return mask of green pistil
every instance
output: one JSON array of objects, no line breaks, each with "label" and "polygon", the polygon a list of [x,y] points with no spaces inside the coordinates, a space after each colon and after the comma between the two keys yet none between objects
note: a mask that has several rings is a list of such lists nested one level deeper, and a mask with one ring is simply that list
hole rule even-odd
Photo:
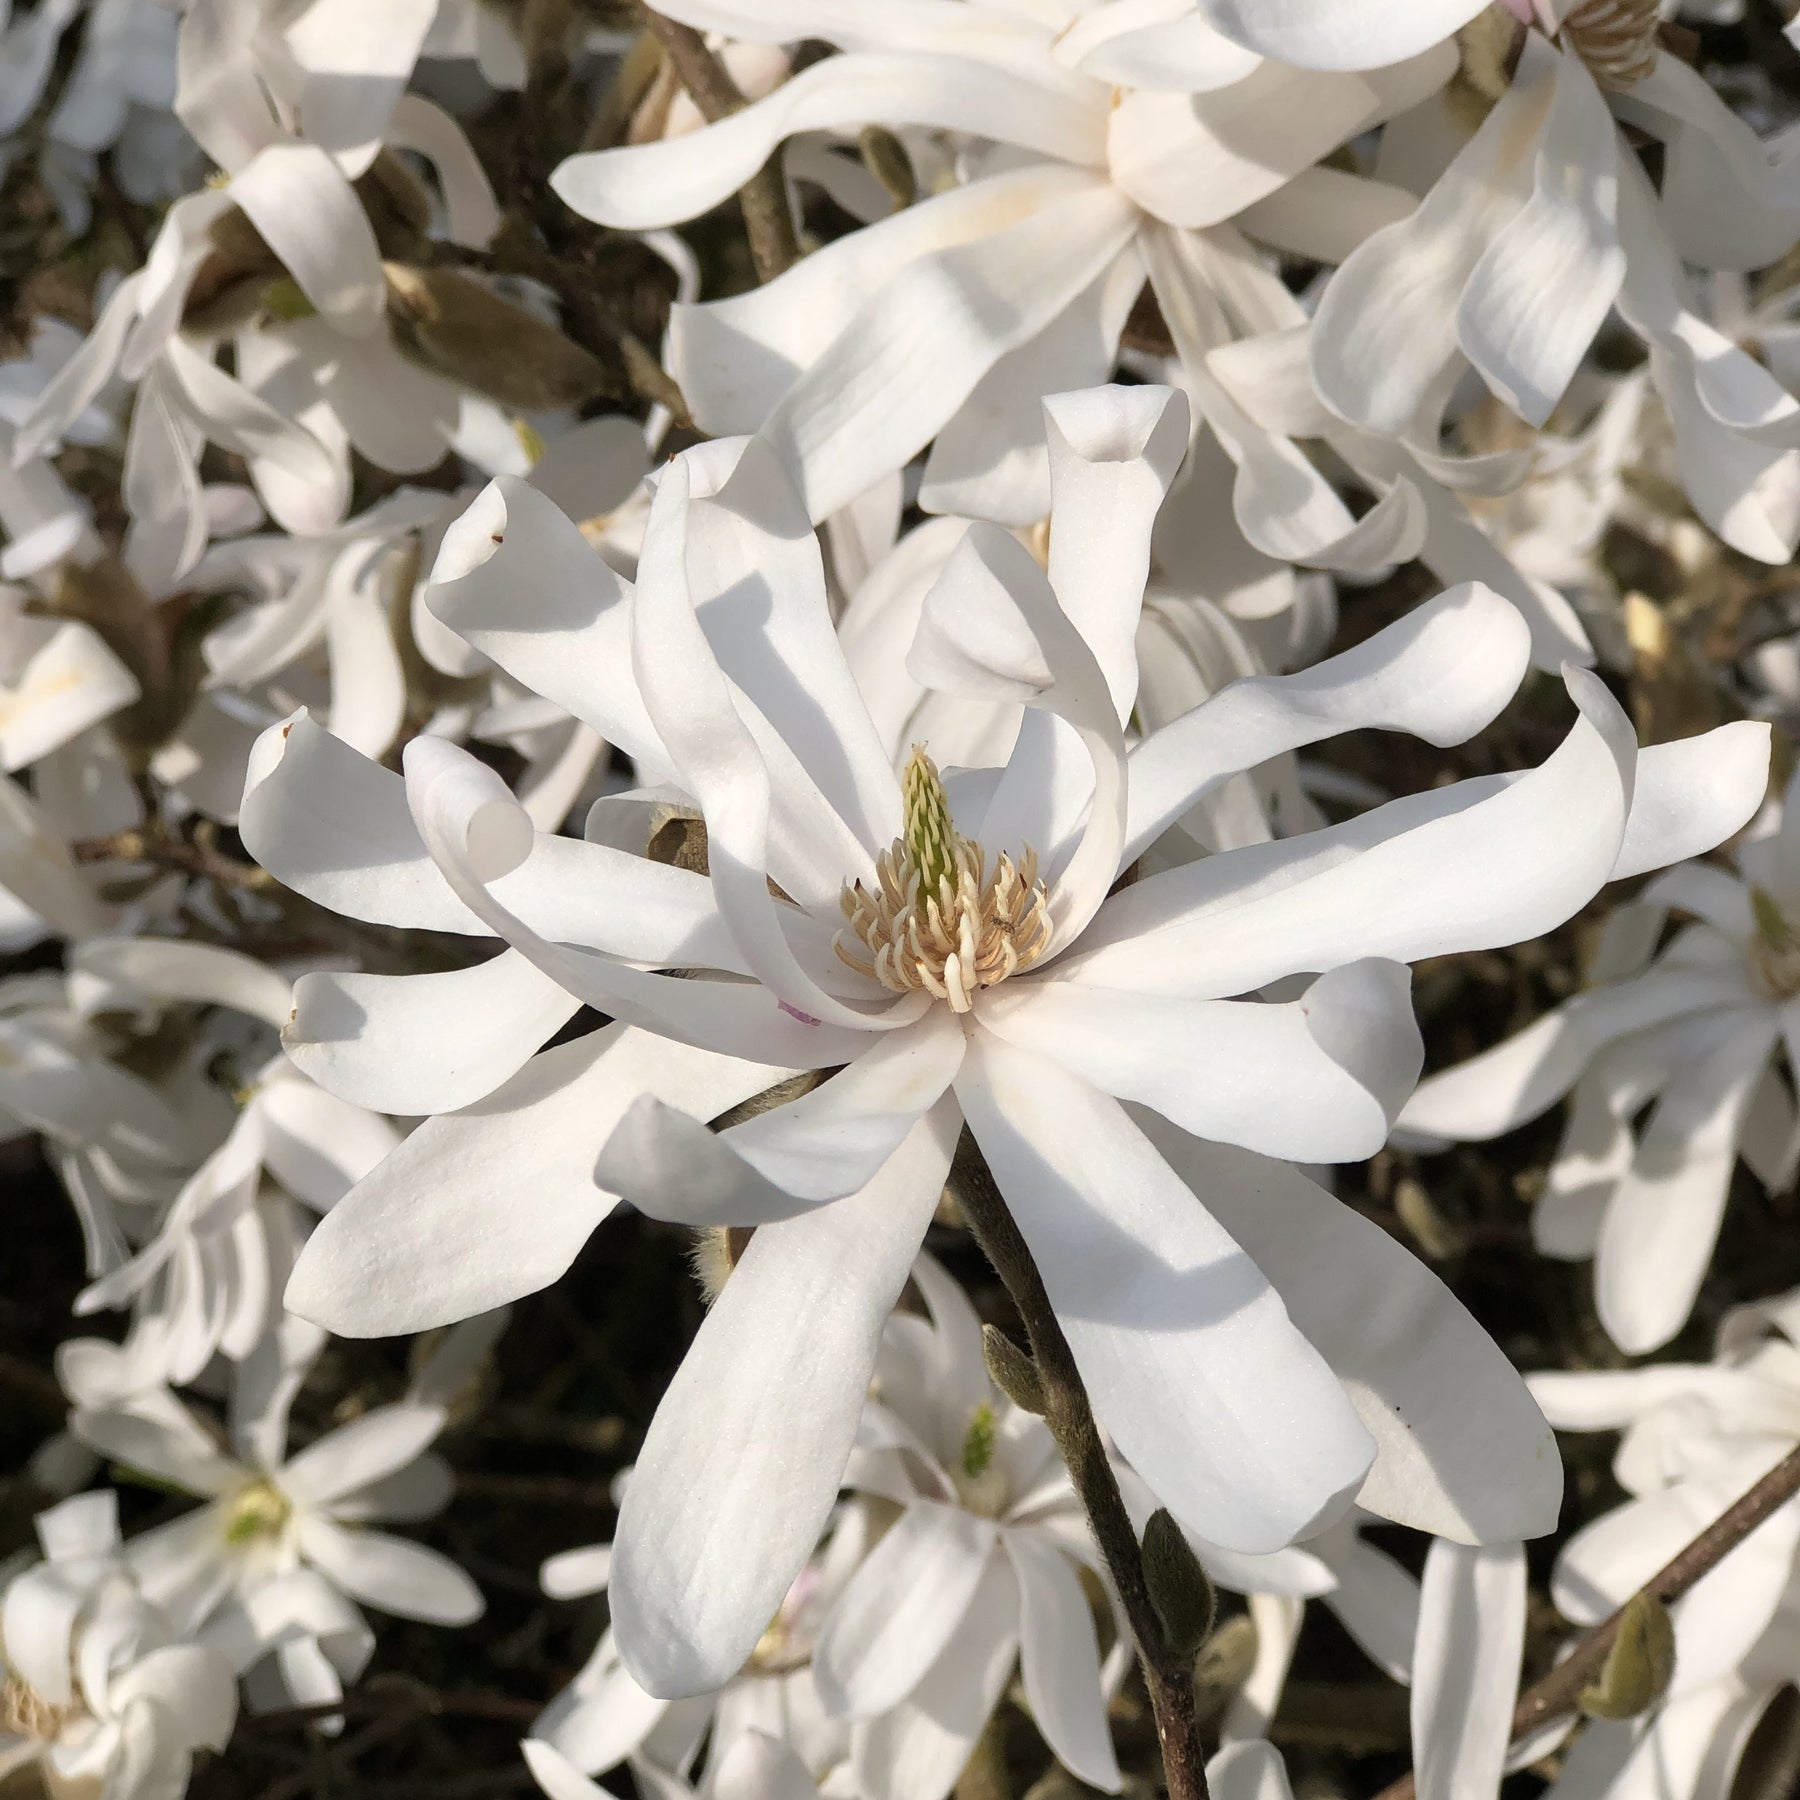
[{"label": "green pistil", "polygon": [[947,797],[937,766],[921,746],[914,745],[903,778],[904,830],[906,846],[920,875],[921,893],[935,893],[953,875],[957,838]]},{"label": "green pistil", "polygon": [[992,1465],[996,1447],[995,1417],[992,1407],[984,1402],[974,1409],[964,1437],[961,1452],[961,1465],[964,1475],[971,1481],[978,1481]]}]

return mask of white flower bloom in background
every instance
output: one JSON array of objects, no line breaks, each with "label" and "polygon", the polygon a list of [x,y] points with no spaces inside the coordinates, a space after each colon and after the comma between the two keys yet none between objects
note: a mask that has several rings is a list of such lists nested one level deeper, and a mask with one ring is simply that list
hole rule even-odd
[{"label": "white flower bloom in background", "polygon": [[[1736,853],[1737,871],[1697,862],[1669,870],[1613,915],[1587,989],[1482,1056],[1427,1079],[1400,1114],[1404,1139],[1482,1141],[1513,1129],[1572,1094],[1567,1124],[1534,1215],[1534,1239],[1547,1255],[1593,1259],[1599,1317],[1621,1349],[1640,1354],[1665,1344],[1685,1324],[1711,1260],[1738,1158],[1774,1193],[1792,1183],[1800,1149],[1792,1088],[1800,965],[1800,808],[1793,785]],[[1659,953],[1657,941],[1669,912],[1690,917]],[[1787,1083],[1770,1063],[1779,1052],[1790,1062]],[[1641,1131],[1635,1121],[1654,1102]]]},{"label": "white flower bloom in background", "polygon": [[[481,1310],[552,1280],[620,1192],[655,1217],[760,1227],[659,1412],[622,1510],[610,1586],[621,1654],[652,1692],[711,1689],[738,1667],[814,1544],[834,1500],[875,1346],[968,1121],[1028,1239],[1106,1427],[1160,1500],[1203,1538],[1234,1550],[1273,1550],[1361,1493],[1370,1507],[1453,1536],[1529,1536],[1548,1524],[1557,1475],[1534,1415],[1503,1400],[1451,1457],[1421,1449],[1420,1414],[1454,1423],[1455,1405],[1426,1385],[1396,1432],[1381,1308],[1323,1291],[1323,1263],[1264,1273],[1316,1188],[1268,1202],[1293,1176],[1267,1154],[1329,1160],[1366,1155],[1413,1082],[1419,1054],[1400,962],[1456,947],[1509,943],[1566,918],[1605,882],[1711,844],[1751,812],[1764,784],[1761,726],[1643,753],[1605,690],[1571,670],[1579,721],[1540,770],[1411,796],[1334,828],[1193,862],[1109,892],[1122,871],[1217,780],[1356,723],[1455,741],[1491,718],[1525,670],[1529,633],[1513,608],[1480,588],[1450,593],[1306,675],[1242,681],[1125,753],[1148,530],[1186,435],[1161,389],[1063,395],[1049,409],[1064,441],[1047,576],[1006,532],[975,526],[929,596],[909,659],[932,682],[1028,708],[1005,767],[940,775],[916,753],[901,789],[827,624],[815,538],[763,445],[677,458],[661,479],[632,590],[524,487],[498,484],[445,543],[434,600],[473,643],[689,796],[707,825],[708,877],[603,842],[647,830],[646,808],[603,802],[588,843],[538,838],[498,778],[446,743],[415,740],[402,785],[299,719],[260,746],[240,823],[253,850],[292,887],[365,918],[490,929],[511,952],[469,971],[396,981],[319,976],[302,985],[289,1046],[322,1085],[403,1111],[443,1107],[505,1083],[466,1114],[430,1122],[333,1211],[298,1266],[288,1301],[346,1331],[403,1330]],[[822,1086],[714,1137],[701,1123],[790,1072],[846,1066]],[[1501,1526],[1469,1474],[1502,1444],[1533,1479]],[[581,999],[619,1023],[526,1062]],[[383,834],[350,846],[319,799],[327,790]],[[1230,999],[1302,972],[1321,979],[1281,1005]],[[428,1037],[438,1057],[396,1070],[385,1046]],[[908,909],[923,883],[940,885],[935,915]],[[1438,1369],[1481,1365],[1480,1335]]]},{"label": "white flower bloom in background", "polygon": [[[691,1774],[703,1749],[702,1774],[745,1731],[761,1731],[785,1743],[813,1775],[821,1777],[843,1765],[849,1749],[849,1724],[826,1713],[813,1680],[811,1662],[823,1614],[870,1546],[870,1508],[849,1502],[834,1514],[819,1552],[802,1569],[741,1669],[715,1693],[669,1701],[648,1695],[621,1662],[613,1632],[606,1629],[578,1676],[550,1704],[532,1727],[531,1739],[549,1746],[584,1775],[602,1774],[624,1762],[644,1782]],[[596,1544],[550,1557],[541,1573],[544,1592],[565,1600],[600,1593],[608,1582],[612,1546]]]},{"label": "white flower bloom in background", "polygon": [[[1559,1611],[1578,1624],[1591,1624],[1620,1604],[1800,1441],[1800,1296],[1791,1293],[1732,1309],[1721,1322],[1711,1363],[1670,1363],[1620,1371],[1548,1372],[1531,1377],[1533,1389],[1559,1430],[1621,1432],[1612,1473],[1631,1498],[1585,1525],[1563,1548],[1551,1587]],[[1800,1502],[1790,1499],[1670,1608],[1675,1640],[1674,1673],[1665,1699],[1644,1719],[1590,1722],[1566,1757],[1556,1795],[1611,1792],[1626,1800],[1653,1793],[1679,1800],[1727,1791],[1755,1724],[1792,1677],[1800,1655]]]},{"label": "white flower bloom in background", "polygon": [[[446,1424],[446,1397],[427,1374],[410,1398],[375,1409],[287,1454],[288,1410],[325,1338],[317,1329],[289,1316],[235,1370],[231,1391],[231,1452],[223,1450],[207,1424],[167,1390],[149,1390],[107,1407],[77,1410],[70,1423],[78,1437],[113,1460],[206,1501],[198,1508],[130,1539],[125,1558],[143,1591],[189,1632],[209,1625],[229,1641],[262,1641],[256,1601],[263,1589],[307,1568],[344,1597],[400,1616],[461,1625],[481,1615],[483,1597],[463,1569],[435,1550],[370,1526],[429,1518],[444,1507],[452,1490],[449,1470],[428,1448]],[[292,1665],[302,1685],[289,1688],[297,1697],[338,1699],[332,1665],[309,1631],[276,1651],[284,1675]],[[471,1328],[478,1341],[490,1340],[497,1322],[481,1321]]]},{"label": "white flower bloom in background", "polygon": [[177,1800],[185,1792],[197,1750],[223,1750],[237,1716],[237,1696],[231,1668],[217,1652],[183,1639],[139,1591],[121,1555],[115,1494],[103,1491],[78,1495],[39,1515],[35,1523],[44,1558],[0,1585],[0,1774],[37,1762],[51,1784],[87,1784],[104,1800]]},{"label": "white flower bloom in background", "polygon": [[[93,1408],[135,1390],[194,1381],[217,1353],[237,1362],[253,1354],[280,1317],[280,1295],[306,1231],[302,1210],[322,1214],[396,1146],[401,1136],[387,1120],[323,1092],[292,1067],[273,1040],[291,1012],[289,983],[248,956],[205,944],[141,938],[91,941],[71,954],[70,996],[84,1015],[147,1012],[154,1016],[185,1006],[212,1006],[225,1029],[202,1037],[197,1061],[232,1063],[230,1106],[215,1106],[225,1127],[152,1221],[129,1232],[136,1247],[128,1256],[120,1249],[77,1300],[78,1314],[130,1306],[133,1328],[117,1351],[96,1339],[66,1343],[58,1370],[76,1403]],[[189,1089],[179,1109],[191,1119],[202,1110]]]},{"label": "white flower bloom in background", "polygon": [[[774,1737],[752,1727],[730,1743],[696,1786],[679,1776],[638,1770],[642,1791],[659,1800],[817,1800],[821,1792],[792,1748]],[[533,1777],[550,1800],[614,1800],[609,1791],[580,1773],[559,1750],[541,1739],[527,1738],[521,1747]]]}]

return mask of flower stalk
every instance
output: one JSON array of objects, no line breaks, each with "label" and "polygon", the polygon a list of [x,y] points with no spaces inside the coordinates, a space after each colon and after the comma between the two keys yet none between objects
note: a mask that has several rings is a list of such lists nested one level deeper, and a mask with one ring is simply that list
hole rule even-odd
[{"label": "flower stalk", "polygon": [[1012,1298],[1024,1324],[1042,1392],[1043,1414],[1066,1465],[1129,1622],[1149,1693],[1169,1800],[1207,1800],[1208,1792],[1195,1689],[1196,1647],[1172,1644],[1155,1604],[1145,1570],[1144,1555],[1108,1457],[1080,1372],[1032,1256],[971,1134],[963,1132],[949,1180],[966,1223]]}]

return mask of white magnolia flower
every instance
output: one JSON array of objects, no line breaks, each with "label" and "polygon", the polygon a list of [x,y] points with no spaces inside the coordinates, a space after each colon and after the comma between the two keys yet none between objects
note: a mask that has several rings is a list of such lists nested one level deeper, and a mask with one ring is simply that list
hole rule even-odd
[{"label": "white magnolia flower", "polygon": [[[58,1372],[78,1405],[96,1406],[141,1388],[195,1381],[216,1353],[239,1362],[254,1351],[280,1316],[280,1296],[305,1231],[300,1212],[323,1213],[396,1146],[401,1136],[387,1120],[320,1090],[292,1066],[274,1040],[292,1010],[288,979],[241,953],[202,943],[142,938],[92,940],[71,953],[70,998],[86,1016],[125,1012],[164,1017],[182,1006],[215,1008],[192,1060],[234,1064],[230,1108],[209,1092],[172,1091],[169,1097],[206,1151],[154,1221],[131,1228],[135,1251],[117,1257],[78,1297],[77,1314],[130,1306],[133,1326],[122,1346],[79,1340],[64,1345]],[[208,1141],[209,1116],[222,1112],[230,1123]]]},{"label": "white magnolia flower", "polygon": [[[826,1713],[813,1679],[812,1659],[824,1613],[869,1549],[872,1522],[868,1507],[852,1500],[836,1509],[822,1546],[797,1577],[743,1665],[716,1693],[668,1701],[647,1694],[625,1667],[609,1627],[579,1674],[532,1725],[531,1738],[553,1748],[584,1775],[602,1774],[622,1763],[649,1785],[670,1775],[692,1777],[698,1760],[703,1778],[729,1745],[749,1730],[783,1742],[816,1778],[843,1767],[849,1748],[849,1725]],[[602,1592],[610,1573],[611,1545],[576,1549],[547,1559],[541,1583],[551,1598],[570,1598]]]},{"label": "white magnolia flower", "polygon": [[[1401,1132],[1428,1141],[1487,1140],[1530,1120],[1573,1093],[1567,1124],[1534,1216],[1535,1241],[1548,1255],[1594,1258],[1599,1317],[1620,1347],[1641,1354],[1669,1341],[1686,1321],[1712,1255],[1738,1157],[1774,1192],[1791,1183],[1800,1154],[1793,1096],[1770,1062],[1790,1050],[1800,1023],[1794,997],[1800,985],[1800,859],[1800,800],[1793,786],[1736,854],[1736,873],[1702,862],[1671,869],[1612,917],[1588,988],[1494,1049],[1426,1081],[1400,1114]],[[1655,946],[1670,911],[1691,916],[1658,955]],[[1634,1121],[1652,1101],[1656,1106],[1640,1132]]]},{"label": "white magnolia flower", "polygon": [[[297,9],[236,0],[193,0],[182,16],[177,114],[230,180],[183,197],[168,209],[145,266],[117,285],[83,345],[47,387],[12,447],[15,463],[43,452],[117,373],[136,384],[123,489],[132,518],[123,556],[147,591],[160,597],[194,566],[214,532],[255,519],[254,501],[242,489],[202,487],[198,458],[209,441],[242,457],[257,500],[283,529],[307,536],[337,525],[349,504],[352,445],[381,466],[412,473],[440,462],[462,423],[458,389],[398,354],[387,327],[388,284],[375,231],[353,185],[384,147],[416,149],[433,163],[443,188],[448,234],[461,243],[483,244],[499,223],[492,193],[459,127],[435,103],[403,92],[434,10],[430,0],[393,0],[373,14],[345,0],[315,0]],[[237,214],[292,278],[299,302],[224,309],[222,322],[208,322],[208,307],[240,274],[216,234]],[[220,367],[219,351],[229,343],[236,369]]]},{"label": "white magnolia flower", "polygon": [[103,1800],[179,1800],[186,1791],[197,1749],[223,1750],[236,1720],[237,1696],[231,1668],[217,1652],[181,1638],[159,1610],[145,1601],[121,1557],[115,1495],[109,1490],[78,1495],[39,1515],[36,1523],[44,1560],[16,1574],[0,1590],[0,1776],[39,1762],[57,1791],[91,1791]]},{"label": "white magnolia flower", "polygon": [[[1631,1498],[1578,1530],[1559,1557],[1551,1591],[1559,1609],[1579,1626],[1593,1625],[1622,1603],[1800,1441],[1800,1295],[1791,1293],[1726,1314],[1710,1364],[1661,1364],[1614,1372],[1547,1373],[1531,1377],[1533,1389],[1558,1429],[1622,1431],[1612,1473]],[[1668,1695],[1648,1716],[1620,1723],[1592,1720],[1569,1751],[1553,1794],[1567,1798],[1603,1792],[1620,1800],[1691,1800],[1726,1793],[1756,1723],[1800,1665],[1800,1503],[1789,1499],[1671,1607],[1676,1660]]]},{"label": "white magnolia flower", "polygon": [[107,1457],[207,1501],[199,1508],[131,1539],[125,1556],[143,1591],[189,1631],[210,1624],[241,1641],[263,1636],[255,1609],[259,1592],[297,1570],[309,1568],[346,1598],[404,1617],[461,1625],[481,1615],[484,1600],[466,1573],[445,1555],[371,1525],[428,1518],[444,1507],[452,1490],[448,1467],[428,1449],[445,1424],[447,1395],[430,1383],[405,1400],[373,1409],[290,1455],[285,1451],[289,1408],[325,1338],[318,1330],[288,1316],[234,1372],[230,1411],[231,1452],[224,1451],[207,1425],[168,1390],[150,1390],[106,1408],[79,1409],[70,1418],[75,1435]]},{"label": "white magnolia flower", "polygon": [[[1237,1550],[1273,1550],[1350,1500],[1454,1537],[1533,1535],[1553,1516],[1558,1471],[1539,1423],[1444,1291],[1398,1277],[1383,1306],[1348,1304],[1321,1236],[1355,1237],[1326,1196],[1270,1156],[1328,1160],[1368,1155],[1415,1077],[1419,1053],[1401,962],[1519,939],[1564,919],[1606,882],[1712,843],[1747,817],[1764,783],[1765,727],[1639,753],[1628,720],[1591,676],[1569,672],[1578,722],[1542,768],[1410,796],[1334,828],[1200,860],[1114,889],[1120,875],[1219,779],[1356,724],[1456,741],[1494,716],[1526,668],[1529,633],[1512,607],[1478,587],[1447,594],[1307,674],[1237,682],[1125,754],[1150,521],[1167,485],[1165,389],[1062,395],[1048,409],[1063,442],[1047,574],[999,527],[973,527],[924,608],[910,663],[934,683],[1027,707],[1005,765],[940,775],[921,752],[898,780],[830,628],[816,538],[767,444],[707,446],[670,463],[653,503],[635,590],[610,573],[559,511],[521,484],[496,483],[445,542],[435,604],[479,649],[598,730],[705,819],[710,876],[643,856],[654,795],[600,804],[587,842],[539,836],[495,773],[442,741],[414,739],[395,778],[298,717],[259,744],[240,824],[248,844],[289,886],[356,916],[500,936],[508,952],[480,967],[421,977],[314,976],[301,986],[289,1047],[324,1086],[400,1112],[479,1104],[426,1124],[323,1221],[297,1268],[288,1301],[348,1332],[395,1331],[479,1311],[555,1278],[620,1193],[658,1218],[760,1226],[659,1411],[622,1509],[611,1578],[614,1624],[625,1661],[653,1693],[711,1690],[739,1667],[813,1546],[834,1502],[878,1342],[967,1122],[1031,1245],[1104,1425],[1159,1498],[1203,1538]],[[796,1070],[832,1079],[715,1137],[703,1123]],[[617,1022],[527,1061],[583,1000]],[[1478,1431],[1452,1385],[1482,1368],[1498,1383]],[[1319,976],[1298,1000],[1233,1000],[1299,973]],[[1425,1415],[1447,1428],[1456,1450],[1426,1449]]]},{"label": "white magnolia flower", "polygon": [[[1479,486],[1505,478],[1505,458],[1475,457],[1460,470],[1437,452],[1444,412],[1460,376],[1472,367],[1492,392],[1532,425],[1543,425],[1560,399],[1612,310],[1649,351],[1649,376],[1669,412],[1680,476],[1697,512],[1732,548],[1767,562],[1786,562],[1800,537],[1800,400],[1690,306],[1681,256],[1713,267],[1746,268],[1775,259],[1800,230],[1790,156],[1773,222],[1760,202],[1772,155],[1693,70],[1654,47],[1654,7],[1609,5],[1607,32],[1596,23],[1609,0],[1567,6],[1561,45],[1530,29],[1509,87],[1410,214],[1376,231],[1348,255],[1322,292],[1308,338],[1311,380],[1322,403],[1350,425],[1402,439],[1439,478]],[[1668,143],[1670,175],[1659,198],[1619,126],[1641,126]],[[1324,32],[1342,35],[1326,5],[1277,10],[1317,16]],[[1429,5],[1393,8],[1397,16],[1443,13]]]},{"label": "white magnolia flower", "polygon": [[[798,466],[811,515],[825,517],[934,440],[921,502],[1023,525],[1042,517],[1049,495],[1036,415],[1040,395],[1110,375],[1127,314],[1148,276],[1167,314],[1234,315],[1237,264],[1250,255],[1235,222],[1259,240],[1332,262],[1408,203],[1391,187],[1313,165],[1351,138],[1416,103],[1454,72],[1454,52],[1442,45],[1397,66],[1346,77],[1300,71],[1240,50],[1195,20],[1174,48],[1140,40],[1117,10],[1056,3],[1034,9],[908,0],[862,12],[797,0],[770,7],[731,0],[673,0],[668,15],[746,43],[823,39],[841,49],[723,124],[675,140],[572,157],[552,178],[558,193],[584,217],[635,230],[692,218],[728,196],[793,133],[854,133],[866,124],[948,131],[995,147],[968,155],[969,179],[816,251],[779,280],[728,301],[674,309],[667,358],[700,423],[715,434],[765,429]],[[1296,483],[1318,542],[1352,533],[1350,513],[1297,456],[1283,459],[1291,511]],[[1355,535],[1417,545],[1417,501],[1403,492]],[[1265,514],[1279,503],[1266,478],[1255,500]]]},{"label": "white magnolia flower", "polygon": [[1106,1575],[1048,1426],[997,1392],[986,1369],[979,1321],[962,1290],[934,1260],[921,1254],[910,1275],[929,1308],[929,1319],[900,1311],[888,1320],[876,1358],[873,1389],[843,1481],[846,1488],[894,1503],[901,1512],[831,1602],[813,1657],[814,1680],[827,1711],[851,1719],[850,1778],[867,1800],[944,1800],[1017,1670],[1037,1729],[1058,1759],[1086,1784],[1117,1793],[1121,1781],[1106,1719],[1107,1690],[1124,1674],[1130,1638],[1120,1631],[1109,1682],[1103,1672],[1093,1616],[1077,1570]]}]

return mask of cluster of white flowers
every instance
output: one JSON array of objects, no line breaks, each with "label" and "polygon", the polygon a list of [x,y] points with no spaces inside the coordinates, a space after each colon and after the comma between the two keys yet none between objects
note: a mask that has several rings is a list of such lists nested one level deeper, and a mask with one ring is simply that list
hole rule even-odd
[{"label": "cluster of white flowers", "polygon": [[[40,1152],[72,1204],[86,1270],[53,1362],[65,1418],[15,1479],[38,1539],[0,1567],[0,1774],[29,1767],[55,1800],[178,1800],[246,1713],[333,1738],[356,1713],[380,1615],[462,1628],[483,1614],[482,1565],[393,1530],[444,1515],[458,1481],[434,1442],[482,1416],[504,1327],[627,1205],[693,1247],[702,1322],[612,1484],[611,1540],[545,1562],[536,1625],[590,1600],[586,1665],[498,1706],[550,1800],[810,1800],[1099,1791],[1285,1800],[1276,1726],[1312,1598],[1409,1697],[1422,1800],[1492,1800],[1507,1770],[1536,1766],[1563,1800],[1714,1800],[1800,1661],[1800,1289],[1800,1258],[1721,1261],[1742,1213],[1789,1238],[1800,1144],[1800,775],[1781,794],[1800,706],[1800,28],[1703,0],[0,0],[0,1150],[23,1191]],[[1453,1187],[1474,1172],[1521,1212],[1506,1349],[1458,1295],[1484,1247]],[[1614,1491],[1593,1463],[1570,1512],[1556,1430],[1621,1430]],[[1535,1316],[1538,1258],[1594,1261],[1567,1331]],[[1531,1609],[1525,1543],[1563,1530],[1549,1625]],[[1560,1147],[1485,1149],[1570,1100]],[[335,1340],[421,1334],[402,1373]],[[1714,1362],[1633,1361],[1712,1327]],[[1451,1001],[1414,1011],[1415,964]]]}]

